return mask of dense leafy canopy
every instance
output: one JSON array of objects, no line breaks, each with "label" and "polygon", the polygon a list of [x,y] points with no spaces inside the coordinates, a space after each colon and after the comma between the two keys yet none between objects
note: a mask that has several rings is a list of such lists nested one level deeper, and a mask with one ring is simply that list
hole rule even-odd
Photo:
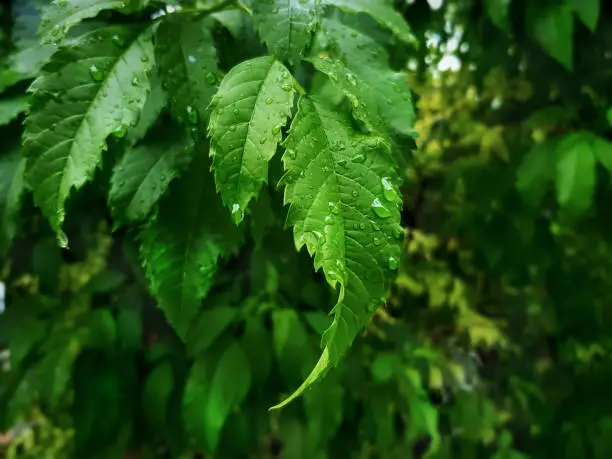
[{"label": "dense leafy canopy", "polygon": [[612,377],[609,211],[612,140],[612,18],[610,4],[601,0],[447,0],[439,2],[420,0],[13,0],[0,5],[0,247],[5,261],[0,270],[0,425],[11,437],[0,456],[10,458],[253,458],[534,458],[555,457],[607,459],[612,453],[609,387]]}]

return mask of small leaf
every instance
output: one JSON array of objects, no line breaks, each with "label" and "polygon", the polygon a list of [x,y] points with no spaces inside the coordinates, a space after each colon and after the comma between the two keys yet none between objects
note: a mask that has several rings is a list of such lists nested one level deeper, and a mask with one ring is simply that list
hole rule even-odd
[{"label": "small leaf", "polygon": [[349,13],[362,13],[368,15],[382,26],[387,28],[399,39],[405,43],[410,44],[416,44],[416,39],[408,25],[401,14],[392,7],[389,3],[384,0],[321,0],[321,4],[325,6],[333,6]]},{"label": "small leaf", "polygon": [[540,143],[535,145],[532,149],[525,157],[517,172],[517,189],[525,201],[534,207],[538,205],[542,199],[546,191],[554,179],[554,173],[557,158],[555,150],[556,144],[551,141]]},{"label": "small leaf", "polygon": [[571,10],[565,3],[557,3],[545,4],[533,2],[529,2],[526,9],[526,21],[528,30],[533,39],[540,44],[545,51],[552,57],[561,63],[566,69],[571,70],[573,66],[573,19]]},{"label": "small leaf", "polygon": [[28,107],[28,101],[26,96],[16,96],[10,98],[4,99],[0,99],[0,126],[7,125],[16,118],[22,113],[26,111]]},{"label": "small leaf", "polygon": [[592,201],[595,183],[595,159],[588,135],[579,132],[567,135],[559,144],[556,181],[557,189],[557,197],[560,205],[566,208],[571,212],[577,214],[586,211],[590,206]]},{"label": "small leaf", "polygon": [[125,0],[57,0],[45,8],[39,32],[43,38],[50,42],[57,42],[62,40],[70,28],[85,19],[94,17],[103,10],[112,9],[119,10],[125,6]]},{"label": "small leaf", "polygon": [[208,441],[214,451],[217,447],[221,431],[230,413],[238,408],[248,393],[251,381],[249,362],[242,348],[239,343],[234,342],[227,349],[220,358],[211,382],[210,393],[205,412]]},{"label": "small leaf", "polygon": [[94,309],[87,312],[83,317],[82,330],[84,337],[82,341],[84,345],[96,349],[104,349],[113,346],[117,338],[117,331],[114,317],[108,309]]},{"label": "small leaf", "polygon": [[239,224],[244,217],[244,212],[251,199],[256,196],[262,183],[268,183],[268,163],[275,153],[281,138],[281,130],[291,113],[294,92],[291,75],[281,63],[272,57],[267,56],[253,59],[240,63],[225,76],[213,101],[213,106],[208,131],[211,141],[211,153],[216,184],[224,203],[231,211],[235,223]]},{"label": "small leaf", "polygon": [[170,183],[189,162],[194,148],[193,140],[181,130],[171,126],[167,126],[159,132],[155,132],[148,136],[144,143],[127,150],[123,157],[114,167],[109,194],[109,204],[117,227],[127,222],[136,222],[142,220],[149,215],[153,207],[166,191]]},{"label": "small leaf", "polygon": [[593,152],[597,160],[610,172],[612,172],[612,143],[606,139],[596,136],[592,136],[591,141]]},{"label": "small leaf", "polygon": [[275,55],[279,59],[297,65],[305,50],[310,46],[313,31],[318,27],[318,12],[317,0],[255,0],[253,5],[255,13],[254,18],[259,35],[266,44],[270,53]]},{"label": "small leaf", "polygon": [[508,32],[509,28],[509,12],[510,8],[511,0],[485,0],[485,5],[487,13],[492,22],[500,29],[505,32]]},{"label": "small leaf", "polygon": [[167,91],[171,94],[170,103],[172,113],[176,119],[186,126],[198,128],[204,126],[207,115],[208,105],[217,89],[219,74],[217,54],[211,34],[203,20],[189,21],[169,17],[160,24],[156,34],[156,52],[159,74]]},{"label": "small leaf", "polygon": [[[24,134],[24,149],[28,159],[26,171],[26,178],[34,193],[34,200],[49,220],[62,245],[68,244],[61,230],[65,215],[64,204],[73,187],[78,189],[91,178],[106,146],[106,137],[113,133],[123,135],[128,127],[135,123],[148,91],[147,73],[150,69],[153,52],[150,29],[140,30],[131,26],[114,26],[96,30],[79,38],[70,46],[59,50],[30,88],[33,93],[30,112]],[[116,46],[113,42],[113,37],[122,37],[123,47]],[[139,85],[128,84],[134,79],[139,80]]]},{"label": "small leaf", "polygon": [[236,308],[219,306],[212,309],[204,310],[197,316],[187,335],[186,341],[186,345],[191,355],[196,356],[210,347],[213,343],[229,326],[236,316],[237,312]]},{"label": "small leaf", "polygon": [[168,406],[175,382],[173,366],[171,360],[164,360],[155,366],[151,372],[146,377],[142,394],[141,406],[144,414],[144,419],[154,435],[163,438],[166,432],[168,413]]},{"label": "small leaf", "polygon": [[20,156],[18,148],[11,152],[0,157],[0,221],[1,225],[0,232],[0,256],[5,255],[10,248],[17,231],[17,226],[21,204],[21,200],[24,188],[24,178],[25,160]]},{"label": "small leaf", "polygon": [[596,30],[600,12],[600,0],[568,0],[567,3],[570,8],[574,10],[582,22],[593,32]]},{"label": "small leaf", "polygon": [[205,151],[199,150],[187,173],[171,185],[168,194],[160,201],[158,214],[147,224],[142,233],[141,255],[152,290],[165,313],[167,319],[181,338],[185,339],[187,333],[199,311],[201,302],[212,285],[214,276],[219,266],[219,258],[228,255],[238,247],[240,240],[240,235],[223,208],[215,191]]}]

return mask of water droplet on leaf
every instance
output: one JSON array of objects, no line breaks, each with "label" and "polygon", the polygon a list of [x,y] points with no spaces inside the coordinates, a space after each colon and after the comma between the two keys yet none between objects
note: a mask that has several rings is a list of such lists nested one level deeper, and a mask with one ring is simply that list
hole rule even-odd
[{"label": "water droplet on leaf", "polygon": [[102,70],[100,70],[95,64],[90,66],[89,71],[91,76],[94,81],[99,82],[103,80],[104,76],[104,74]]},{"label": "water droplet on leaf", "polygon": [[385,207],[380,201],[377,197],[372,203],[371,206],[374,211],[378,217],[383,218],[387,218],[391,216],[391,214],[390,210]]},{"label": "water droplet on leaf", "polygon": [[114,44],[121,48],[123,48],[125,44],[124,38],[118,35],[113,35],[112,39]]},{"label": "water droplet on leaf", "polygon": [[386,200],[390,202],[395,202],[397,199],[397,194],[389,177],[382,177],[381,181],[383,188],[383,194]]},{"label": "water droplet on leaf", "polygon": [[281,126],[277,125],[278,126],[274,126],[271,131],[273,135],[279,134],[281,130]]},{"label": "water droplet on leaf", "polygon": [[260,140],[260,144],[262,144],[262,145],[266,143],[267,140],[266,137],[262,137]]},{"label": "water droplet on leaf", "polygon": [[388,261],[389,269],[393,270],[397,270],[399,266],[398,260],[395,257],[391,256],[388,259]]},{"label": "water droplet on leaf", "polygon": [[212,84],[216,83],[217,79],[216,75],[212,72],[208,72],[205,77],[206,81],[210,84]]},{"label": "water droplet on leaf", "polygon": [[268,97],[265,101],[267,105],[271,105],[274,101],[275,100],[271,97]]},{"label": "water droplet on leaf", "polygon": [[198,114],[196,110],[190,105],[189,104],[186,108],[187,116],[189,120],[192,124],[197,124],[198,122]]},{"label": "water droplet on leaf", "polygon": [[244,213],[239,204],[235,203],[232,206],[231,211],[232,217],[235,223],[237,224],[241,222],[244,216]]}]

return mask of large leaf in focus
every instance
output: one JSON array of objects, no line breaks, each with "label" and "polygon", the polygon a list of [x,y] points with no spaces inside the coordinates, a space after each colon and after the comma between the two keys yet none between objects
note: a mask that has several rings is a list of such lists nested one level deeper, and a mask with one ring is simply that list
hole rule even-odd
[{"label": "large leaf in focus", "polygon": [[323,353],[315,368],[302,386],[283,405],[297,396],[315,381],[331,366],[337,363],[379,304],[384,301],[391,270],[397,267],[399,256],[401,231],[399,209],[399,194],[391,176],[396,176],[396,166],[383,139],[361,134],[355,131],[346,115],[329,107],[321,100],[302,97],[288,137],[284,144],[286,151],[283,157],[286,173],[282,181],[285,185],[285,202],[290,204],[288,221],[294,228],[294,238],[297,249],[305,245],[314,259],[315,269],[322,269],[331,286],[340,286],[338,302],[333,309],[334,320],[322,337]]},{"label": "large leaf in focus", "polygon": [[165,192],[169,184],[189,161],[194,147],[193,140],[181,130],[171,126],[165,126],[163,130],[152,134],[142,144],[127,150],[125,154],[115,167],[111,180],[111,188],[109,192],[109,203],[117,226],[125,222],[134,222],[144,219],[150,212],[154,205]]},{"label": "large leaf in focus", "polygon": [[[360,31],[341,22],[329,19],[325,19],[322,23],[321,33],[317,35],[316,51],[322,53],[331,48],[330,54],[344,63],[347,69],[342,76],[336,73],[337,83],[342,83],[345,87],[345,92],[352,87],[354,91],[367,91],[372,94],[383,118],[388,126],[397,133],[409,136],[414,135],[413,126],[415,118],[411,97],[407,74],[402,72],[395,72],[389,68],[389,56],[385,48],[379,44],[376,40]],[[368,101],[368,96],[365,100],[359,101],[355,110],[374,112],[372,107],[363,107]],[[358,85],[365,85],[367,88],[357,88]],[[370,117],[376,114],[371,112]],[[350,86],[346,87],[346,81]]]},{"label": "large leaf in focus", "polygon": [[[94,17],[99,13],[104,10],[114,9],[118,10],[125,6],[125,0],[58,0],[53,2],[46,8],[41,22],[39,31],[44,38],[48,41],[59,41],[63,39],[70,28],[85,19]],[[111,38],[120,45],[124,38],[119,34]]]},{"label": "large leaf in focus", "polygon": [[244,216],[244,212],[250,200],[257,195],[262,183],[268,183],[268,163],[275,153],[281,138],[281,130],[291,113],[294,92],[291,76],[283,64],[272,57],[264,56],[243,62],[234,67],[224,78],[217,93],[213,99],[213,104],[208,131],[211,141],[211,152],[217,187],[226,206],[230,208],[234,221],[239,224]]},{"label": "large leaf in focus", "polygon": [[141,255],[152,290],[165,313],[168,321],[175,329],[179,336],[184,340],[193,321],[198,313],[201,302],[212,285],[213,279],[219,265],[219,258],[235,250],[239,244],[240,239],[238,231],[223,208],[215,190],[205,151],[198,150],[189,171],[171,185],[168,194],[160,201],[158,213],[142,231]]},{"label": "large leaf in focus", "polygon": [[217,54],[210,31],[201,19],[196,21],[180,20],[170,17],[162,22],[156,33],[156,52],[159,74],[167,90],[171,94],[170,103],[173,115],[184,125],[196,127],[205,125],[206,113],[212,97],[216,91],[219,71]]},{"label": "large leaf in focus", "polygon": [[526,9],[526,21],[528,30],[533,39],[540,44],[545,51],[570,71],[573,66],[573,20],[572,11],[569,6],[562,2],[540,3],[542,2],[529,2]]},{"label": "large leaf in focus", "polygon": [[558,158],[556,172],[556,180],[557,198],[561,206],[567,208],[570,212],[578,214],[588,209],[592,202],[595,183],[595,157],[591,144],[591,138],[588,133],[577,132],[568,135],[558,144]]},{"label": "large leaf in focus", "polygon": [[11,152],[0,156],[0,214],[1,218],[0,241],[0,256],[5,255],[10,248],[13,239],[16,233],[18,216],[21,206],[21,198],[24,186],[23,176],[25,167],[25,160],[20,156],[18,148]]},{"label": "large leaf in focus", "polygon": [[[146,74],[150,68],[153,56],[150,29],[141,30],[133,26],[114,26],[85,34],[68,47],[60,49],[31,86],[33,96],[24,134],[24,149],[28,157],[26,177],[34,193],[34,200],[48,219],[63,244],[67,243],[61,229],[64,218],[64,204],[72,188],[79,188],[91,178],[100,160],[102,150],[106,148],[106,137],[112,133],[122,136],[128,127],[136,122],[140,110],[145,101],[149,86]],[[120,45],[116,43],[115,37],[121,37]]]},{"label": "large leaf in focus", "polygon": [[305,51],[310,45],[313,32],[318,24],[318,0],[255,0],[254,5],[256,26],[259,34],[271,53],[281,60],[288,61],[293,64],[297,64]]},{"label": "large leaf in focus", "polygon": [[350,13],[362,13],[368,15],[382,26],[390,30],[397,38],[406,43],[411,44],[415,43],[416,39],[407,23],[399,12],[385,0],[321,0],[321,5],[333,6]]}]

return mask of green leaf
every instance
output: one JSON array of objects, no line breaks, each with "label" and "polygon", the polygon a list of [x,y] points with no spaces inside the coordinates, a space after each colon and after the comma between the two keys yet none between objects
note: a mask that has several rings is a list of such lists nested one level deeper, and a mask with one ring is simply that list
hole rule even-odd
[{"label": "green leaf", "polygon": [[609,141],[601,137],[595,136],[593,135],[591,139],[591,145],[595,156],[598,161],[610,172],[612,172],[612,142]]},{"label": "green leaf", "polygon": [[221,431],[229,414],[241,404],[249,391],[251,380],[249,362],[242,348],[238,342],[234,342],[227,349],[220,358],[211,382],[209,397],[205,412],[208,442],[214,450],[218,444]]},{"label": "green leaf", "polygon": [[214,342],[229,326],[236,316],[237,309],[225,306],[220,306],[210,309],[201,311],[190,328],[186,340],[186,345],[191,355],[196,356],[210,347]]},{"label": "green leaf", "polygon": [[189,162],[194,148],[193,140],[181,130],[170,125],[150,136],[142,144],[127,150],[123,157],[114,167],[109,194],[109,204],[117,227],[126,222],[136,222],[145,219],[150,213],[153,207],[166,191],[170,183]]},{"label": "green leaf", "polygon": [[211,395],[210,385],[218,362],[218,355],[213,352],[209,351],[204,354],[199,356],[194,362],[189,372],[186,383],[182,401],[182,416],[185,429],[191,447],[203,450],[211,447],[206,443],[208,432],[208,427],[206,415],[206,411],[209,398]]},{"label": "green leaf", "polygon": [[268,163],[275,153],[281,138],[281,130],[291,113],[294,95],[292,79],[287,69],[273,57],[266,56],[253,59],[240,63],[231,70],[222,81],[218,92],[213,99],[213,106],[208,131],[211,141],[211,152],[217,187],[225,204],[231,211],[235,224],[240,223],[244,216],[244,210],[252,198],[256,196],[262,183],[268,183]]},{"label": "green leaf", "polygon": [[214,276],[219,266],[219,258],[229,254],[238,247],[240,240],[239,232],[232,223],[215,192],[212,178],[209,172],[209,165],[204,151],[199,150],[188,172],[170,186],[169,192],[159,203],[159,213],[147,224],[142,233],[141,255],[152,290],[164,311],[169,322],[175,329],[179,336],[184,339],[200,308],[201,302],[212,285]]},{"label": "green leaf", "polygon": [[66,341],[63,345],[48,349],[44,356],[33,369],[33,377],[41,397],[47,403],[53,408],[57,407],[61,397],[67,389],[71,380],[73,365],[81,349],[81,344],[75,334]]},{"label": "green leaf", "polygon": [[508,32],[509,28],[509,12],[510,8],[511,0],[485,0],[485,5],[487,13],[492,22],[500,29],[505,32]]},{"label": "green leaf", "polygon": [[527,29],[534,40],[539,43],[546,52],[552,57],[561,63],[566,69],[571,70],[573,66],[573,19],[571,9],[564,3],[553,2],[550,4],[545,4],[533,2],[529,2],[526,9],[526,17]]},{"label": "green leaf", "polygon": [[28,107],[28,101],[26,96],[17,96],[9,98],[0,100],[0,126],[7,125],[16,118],[22,113],[26,111]]},{"label": "green leaf", "polygon": [[156,34],[156,56],[160,75],[167,91],[171,94],[170,103],[172,112],[176,119],[186,126],[196,127],[204,127],[206,118],[208,106],[217,88],[217,82],[219,77],[218,60],[216,51],[211,34],[203,20],[190,21],[186,20],[179,20],[169,17],[160,24]]},{"label": "green leaf", "polygon": [[266,329],[260,317],[248,317],[246,321],[246,326],[245,331],[242,337],[242,346],[249,362],[251,377],[253,385],[261,385],[265,383],[271,371],[273,358],[272,351],[272,345],[269,332]]},{"label": "green leaf", "polygon": [[82,330],[83,334],[83,344],[94,349],[105,349],[113,346],[117,338],[117,330],[115,320],[111,312],[107,309],[94,309],[87,312],[83,317],[83,326]]},{"label": "green leaf", "polygon": [[[92,18],[98,15],[101,11],[112,9],[119,10],[125,6],[125,0],[57,0],[49,5],[45,10],[42,20],[40,24],[39,32],[44,39],[49,42],[55,42],[60,41],[64,38],[71,27],[78,24],[84,19]],[[118,34],[112,39],[120,43],[125,38]]]},{"label": "green leaf", "polygon": [[523,199],[529,204],[534,207],[539,204],[554,178],[554,172],[557,160],[554,142],[549,141],[541,143],[535,145],[525,157],[517,172],[517,179],[516,186]]},{"label": "green leaf", "polygon": [[255,14],[254,18],[259,35],[266,44],[270,53],[275,55],[279,59],[295,65],[299,62],[305,50],[310,46],[313,32],[317,28],[319,14],[317,0],[255,0],[253,5]]},{"label": "green leaf", "polygon": [[285,202],[290,204],[287,222],[294,226],[295,245],[299,249],[305,245],[314,259],[315,269],[321,268],[331,286],[340,285],[338,302],[332,311],[335,319],[322,337],[323,352],[317,365],[301,387],[287,400],[274,408],[281,407],[298,396],[330,367],[336,364],[375,310],[385,299],[389,278],[399,259],[401,231],[399,209],[399,193],[390,176],[396,174],[396,166],[390,156],[386,142],[381,138],[363,135],[353,130],[347,117],[316,99],[302,97],[288,137],[284,143],[286,151],[283,157],[286,173],[282,181],[285,185]]},{"label": "green leaf", "polygon": [[592,201],[595,183],[595,159],[588,134],[578,132],[567,135],[558,145],[558,158],[556,172],[556,180],[557,198],[560,205],[575,214],[582,213],[590,207]]},{"label": "green leaf", "polygon": [[142,393],[142,399],[141,404],[145,421],[154,434],[162,438],[166,431],[169,401],[175,385],[173,364],[170,360],[164,360],[153,368],[153,370],[147,375]]},{"label": "green leaf", "polygon": [[[338,47],[332,47],[330,54],[344,63],[347,69],[344,74],[336,75],[340,82],[348,81],[352,87],[355,82],[363,82],[372,96],[367,96],[366,101],[373,97],[386,124],[397,133],[408,136],[414,136],[413,128],[415,117],[407,74],[402,72],[395,72],[389,68],[389,56],[384,47],[371,37],[354,28],[348,26],[338,21],[326,19],[322,22],[322,28],[317,40],[316,51],[320,53],[328,49],[327,43],[337,43]],[[346,78],[346,74],[352,74],[352,78]],[[340,79],[344,76],[344,81]]]},{"label": "green leaf", "polygon": [[570,8],[574,10],[582,22],[593,32],[596,30],[600,12],[600,0],[567,0],[567,3]]},{"label": "green leaf", "polygon": [[368,15],[382,26],[388,29],[400,40],[408,44],[416,44],[416,39],[407,23],[405,21],[402,15],[385,0],[321,0],[321,4],[325,6],[333,6],[349,13],[362,13]]},{"label": "green leaf", "polygon": [[21,199],[24,188],[24,182],[23,178],[25,166],[25,160],[21,157],[17,148],[11,152],[0,157],[0,214],[1,218],[0,241],[0,256],[5,255],[10,248],[17,231],[17,224],[21,207]]},{"label": "green leaf", "polygon": [[[26,177],[34,193],[34,200],[49,220],[62,245],[66,245],[67,241],[61,230],[65,215],[64,204],[72,188],[78,189],[91,178],[100,160],[102,150],[106,148],[106,137],[112,133],[122,137],[129,126],[135,124],[139,111],[143,106],[148,88],[146,73],[150,70],[153,54],[150,29],[140,30],[132,26],[113,26],[84,35],[68,47],[60,49],[31,86],[33,97],[24,135],[24,149],[28,157]],[[114,37],[122,37],[121,47],[115,42]]]}]

